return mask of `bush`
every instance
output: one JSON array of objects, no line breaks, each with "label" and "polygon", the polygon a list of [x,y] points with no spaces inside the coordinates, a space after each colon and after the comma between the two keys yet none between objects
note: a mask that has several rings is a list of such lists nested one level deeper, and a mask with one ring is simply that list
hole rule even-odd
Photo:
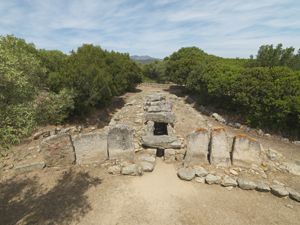
[{"label": "bush", "polygon": [[66,89],[62,89],[58,94],[51,92],[53,93],[45,93],[44,96],[40,96],[39,100],[36,104],[36,111],[35,109],[36,120],[38,124],[57,124],[61,123],[66,119],[68,118],[70,114],[74,109],[74,95],[72,91]]}]

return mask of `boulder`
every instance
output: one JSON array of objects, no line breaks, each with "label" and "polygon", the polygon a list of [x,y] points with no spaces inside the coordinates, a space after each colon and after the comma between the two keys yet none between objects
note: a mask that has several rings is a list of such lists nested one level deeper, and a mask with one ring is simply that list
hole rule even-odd
[{"label": "boulder", "polygon": [[110,160],[120,160],[132,162],[134,161],[134,157],[135,153],[134,148],[134,137],[133,135],[134,133],[133,129],[126,125],[122,124],[119,124],[109,130],[107,139],[107,143],[108,155]]},{"label": "boulder", "polygon": [[127,165],[123,167],[122,166],[121,173],[123,175],[139,176],[141,176],[143,173],[143,168],[140,166],[136,164],[130,164],[128,165]]},{"label": "boulder", "polygon": [[236,166],[249,167],[253,164],[257,164],[257,165],[261,164],[261,156],[260,158],[261,152],[261,146],[259,142],[254,139],[253,139],[241,134],[242,135],[237,135],[234,139],[232,155],[232,164]]},{"label": "boulder", "polygon": [[230,187],[228,186],[236,187],[237,185],[237,181],[229,176],[224,176],[224,177],[222,181],[221,185],[225,187]]},{"label": "boulder", "polygon": [[226,123],[226,121],[222,116],[217,113],[213,113],[212,116],[213,118],[219,122],[224,123]]},{"label": "boulder", "polygon": [[277,151],[273,149],[269,148],[267,152],[266,153],[267,156],[269,160],[273,161],[277,161],[283,157],[282,154]]},{"label": "boulder", "polygon": [[108,169],[108,173],[111,174],[115,175],[116,174],[120,174],[121,172],[121,167],[118,165],[112,165],[114,166],[110,166]]},{"label": "boulder", "polygon": [[151,135],[147,135],[142,137],[142,145],[146,147],[157,148],[165,148],[163,149],[170,148],[177,149],[181,148],[181,143],[175,136],[163,135],[155,135],[157,136]]},{"label": "boulder", "polygon": [[145,113],[145,120],[147,121],[160,122],[165,123],[169,123],[173,124],[175,121],[175,114],[172,112],[159,112],[153,113],[148,112],[150,113]]},{"label": "boulder", "polygon": [[278,197],[284,197],[289,195],[289,193],[283,185],[282,185],[277,184],[273,185],[269,188],[271,188],[271,193]]},{"label": "boulder", "polygon": [[187,145],[187,149],[186,154],[184,160],[184,162],[186,166],[190,166],[200,164],[206,164],[208,163],[208,159],[207,159],[209,143],[210,139],[208,130],[203,128],[202,128],[188,135],[186,139]]},{"label": "boulder", "polygon": [[300,193],[291,188],[286,188],[286,189],[289,193],[289,197],[294,200],[300,202]]},{"label": "boulder", "polygon": [[44,159],[46,166],[51,167],[67,166],[72,165],[74,164],[76,159],[75,156],[74,148],[72,143],[71,136],[68,134],[57,134],[59,135],[51,136],[43,140],[40,144],[40,149]]},{"label": "boulder", "polygon": [[296,163],[288,162],[290,163],[284,163],[284,165],[287,171],[292,174],[298,176],[300,176],[300,165]]},{"label": "boulder", "polygon": [[260,182],[257,182],[256,186],[256,190],[262,192],[269,192],[270,190],[270,188],[268,184],[262,181],[258,181]]},{"label": "boulder", "polygon": [[139,155],[139,160],[142,161],[148,162],[154,164],[156,160],[156,158],[154,156],[150,155],[141,155],[140,157]]},{"label": "boulder", "polygon": [[239,187],[244,190],[251,190],[255,189],[257,185],[252,181],[244,178],[238,178],[237,181]]},{"label": "boulder", "polygon": [[211,146],[210,151],[209,160],[211,164],[220,166],[224,166],[226,167],[231,165],[230,156],[230,151],[229,147],[226,133],[224,128],[215,128],[212,130],[211,137]]},{"label": "boulder", "polygon": [[221,177],[216,175],[210,174],[208,174],[205,178],[206,183],[209,184],[220,184],[221,182]]},{"label": "boulder", "polygon": [[195,175],[198,177],[206,177],[204,176],[208,175],[208,171],[202,167],[198,166],[196,167],[194,167]]},{"label": "boulder", "polygon": [[94,132],[96,133],[91,133],[81,134],[73,137],[73,144],[75,149],[76,157],[76,163],[79,164],[101,163],[108,159],[107,148],[107,134],[103,132]]},{"label": "boulder", "polygon": [[144,172],[152,172],[154,169],[154,164],[149,162],[143,161],[139,163],[142,168]]},{"label": "boulder", "polygon": [[193,179],[195,177],[195,173],[194,169],[190,168],[188,168],[182,167],[184,168],[180,168],[177,173],[178,177],[183,180],[189,181]]}]

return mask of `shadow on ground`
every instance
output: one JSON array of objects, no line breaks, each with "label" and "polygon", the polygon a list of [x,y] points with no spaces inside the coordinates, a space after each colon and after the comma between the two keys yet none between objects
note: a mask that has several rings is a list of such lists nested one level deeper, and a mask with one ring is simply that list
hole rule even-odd
[{"label": "shadow on ground", "polygon": [[69,224],[73,221],[77,221],[91,209],[91,207],[84,193],[92,186],[95,186],[101,183],[101,179],[91,177],[88,173],[69,171],[62,176],[58,181],[50,190],[46,190],[43,185],[39,184],[39,181],[37,177],[31,178],[25,178],[21,179],[13,178],[0,184],[0,224],[6,225],[19,224]]}]

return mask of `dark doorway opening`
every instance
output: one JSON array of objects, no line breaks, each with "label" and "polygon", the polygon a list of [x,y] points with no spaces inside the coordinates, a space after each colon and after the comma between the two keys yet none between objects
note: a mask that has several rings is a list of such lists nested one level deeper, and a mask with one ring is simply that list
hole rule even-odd
[{"label": "dark doorway opening", "polygon": [[165,151],[165,149],[161,148],[157,148],[156,155],[158,157],[164,157]]},{"label": "dark doorway opening", "polygon": [[154,135],[168,135],[167,125],[169,124],[165,123],[155,122],[154,125]]}]

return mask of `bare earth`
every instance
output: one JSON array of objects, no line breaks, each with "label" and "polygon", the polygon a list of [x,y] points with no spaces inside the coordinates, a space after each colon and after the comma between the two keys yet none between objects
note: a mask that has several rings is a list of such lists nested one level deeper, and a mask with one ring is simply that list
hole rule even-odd
[{"label": "bare earth", "polygon": [[[81,166],[77,165],[71,168],[50,168],[23,174],[16,174],[11,170],[0,172],[0,224],[6,225],[15,224],[60,224],[113,225],[152,225],[213,224],[231,225],[240,224],[282,224],[287,225],[300,224],[300,204],[287,198],[278,198],[269,193],[262,193],[254,191],[246,191],[236,188],[230,191],[218,185],[201,184],[194,181],[188,182],[178,179],[176,172],[178,164],[168,164],[158,158],[153,173],[147,173],[140,177],[118,176],[109,175],[104,167],[99,165]],[[184,137],[196,128],[210,125],[215,126],[222,125],[209,117],[202,115],[185,102],[183,98],[178,98],[174,107],[174,111],[177,117],[175,128],[178,137]],[[290,143],[285,143],[274,137],[260,137],[254,134],[247,134],[260,140],[265,148],[271,147],[282,153],[289,160],[300,160],[300,147]],[[40,155],[28,147],[33,146],[36,142],[31,142],[15,147],[13,156],[6,157],[7,164],[17,161],[32,161],[40,159]],[[151,85],[139,85],[141,92],[125,94],[124,98],[125,102],[135,102],[142,104],[144,96],[154,91],[162,91],[169,86]],[[122,121],[128,119],[129,124],[143,111],[140,107],[131,106],[123,112]],[[275,178],[283,182],[288,180],[293,187],[299,190],[300,186],[299,176],[279,176]],[[230,134],[240,133],[240,130],[225,126],[226,130]],[[29,154],[33,157],[23,157]]]}]

